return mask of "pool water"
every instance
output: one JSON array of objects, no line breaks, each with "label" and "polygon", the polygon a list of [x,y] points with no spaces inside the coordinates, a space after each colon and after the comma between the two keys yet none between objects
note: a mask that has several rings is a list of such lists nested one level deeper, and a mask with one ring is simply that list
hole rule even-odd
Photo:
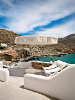
[{"label": "pool water", "polygon": [[[63,55],[60,57],[54,56],[53,57],[53,58],[57,58],[57,60],[60,60],[67,63],[71,64],[75,64],[75,54],[66,54],[68,55]],[[43,57],[38,57],[40,58],[35,61],[37,61],[50,62],[51,60],[50,59],[52,56],[46,56],[48,57],[45,56]],[[51,61],[56,61],[54,59]],[[35,60],[31,60],[29,61],[33,61]]]}]

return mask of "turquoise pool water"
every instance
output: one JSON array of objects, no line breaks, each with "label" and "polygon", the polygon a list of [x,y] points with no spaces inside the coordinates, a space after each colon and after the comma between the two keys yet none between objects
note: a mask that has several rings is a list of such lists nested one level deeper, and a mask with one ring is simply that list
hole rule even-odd
[{"label": "turquoise pool water", "polygon": [[[69,54],[65,55],[64,56],[62,55],[61,57],[53,56],[53,58],[57,58],[57,60],[60,60],[67,63],[71,64],[75,64],[75,54]],[[47,56],[49,57],[38,57],[40,58],[36,60],[38,61],[49,62],[50,62],[50,60],[51,56]],[[34,61],[33,59],[32,61]],[[52,61],[54,61],[53,59]]]}]

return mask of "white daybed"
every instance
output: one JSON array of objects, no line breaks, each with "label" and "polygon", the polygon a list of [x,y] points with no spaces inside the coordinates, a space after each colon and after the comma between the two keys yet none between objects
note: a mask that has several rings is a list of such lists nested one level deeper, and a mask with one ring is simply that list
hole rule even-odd
[{"label": "white daybed", "polygon": [[61,100],[75,100],[75,64],[71,65],[73,64],[69,64],[69,66],[64,69],[53,76],[51,77],[47,77],[39,75],[31,74],[25,74],[24,77],[24,88],[39,92],[40,93],[41,93],[51,96],[55,97]]}]

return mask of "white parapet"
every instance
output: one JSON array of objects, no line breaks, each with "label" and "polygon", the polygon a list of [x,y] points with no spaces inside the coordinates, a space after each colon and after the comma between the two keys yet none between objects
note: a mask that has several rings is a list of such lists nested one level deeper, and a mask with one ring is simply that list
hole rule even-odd
[{"label": "white parapet", "polygon": [[75,100],[75,64],[71,65],[70,65],[64,69],[53,76],[51,78],[50,76],[48,77],[39,75],[31,74],[25,74],[24,77],[24,88],[35,91],[41,93],[51,96],[57,98],[61,100]]},{"label": "white parapet", "polygon": [[0,81],[8,82],[9,80],[9,70],[8,69],[0,68]]}]

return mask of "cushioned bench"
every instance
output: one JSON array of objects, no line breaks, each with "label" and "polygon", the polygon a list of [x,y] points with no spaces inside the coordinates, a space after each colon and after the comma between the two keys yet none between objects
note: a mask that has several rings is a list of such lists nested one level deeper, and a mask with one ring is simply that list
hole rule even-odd
[{"label": "cushioned bench", "polygon": [[[41,93],[51,96],[55,97],[61,100],[75,100],[75,64],[68,64],[68,67],[65,68],[53,76],[49,77],[51,76],[48,77],[39,75],[32,74],[28,74],[28,73],[24,75],[24,88],[28,89]],[[64,64],[64,63],[62,64],[61,62],[61,68]],[[58,60],[57,63],[59,62]]]}]

